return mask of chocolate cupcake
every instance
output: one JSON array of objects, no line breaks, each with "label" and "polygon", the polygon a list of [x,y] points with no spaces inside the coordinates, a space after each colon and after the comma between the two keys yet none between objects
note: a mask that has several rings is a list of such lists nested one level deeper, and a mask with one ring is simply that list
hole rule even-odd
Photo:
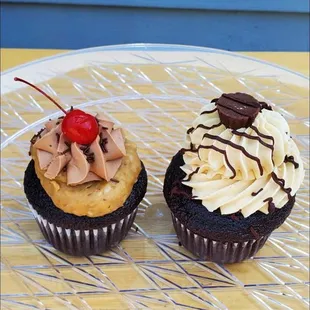
[{"label": "chocolate cupcake", "polygon": [[304,176],[303,164],[297,146],[291,138],[289,127],[285,119],[265,103],[258,101],[248,94],[237,93],[233,94],[224,94],[204,107],[192,126],[187,132],[189,147],[181,150],[174,156],[167,170],[164,185],[164,195],[171,212],[174,226],[178,237],[183,246],[201,259],[222,263],[230,263],[239,262],[254,256],[265,243],[272,231],[279,227],[289,215],[295,202],[295,195],[301,184]]},{"label": "chocolate cupcake", "polygon": [[136,149],[136,145],[125,138],[122,128],[114,129],[114,123],[99,114],[94,116],[79,110],[64,111],[61,107],[66,116],[46,122],[44,129],[38,132],[31,140],[30,154],[32,158],[26,170],[24,180],[24,190],[34,215],[46,240],[57,249],[68,254],[77,256],[98,254],[118,244],[127,234],[134,221],[139,204],[145,195],[147,184],[147,175],[143,164],[139,158]]}]

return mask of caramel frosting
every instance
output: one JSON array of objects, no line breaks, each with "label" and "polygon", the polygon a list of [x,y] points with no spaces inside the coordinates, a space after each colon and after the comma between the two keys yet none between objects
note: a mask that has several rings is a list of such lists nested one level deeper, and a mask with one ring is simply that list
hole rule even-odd
[{"label": "caramel frosting", "polygon": [[[235,103],[220,101],[222,105],[217,105],[217,99],[203,107],[199,116],[193,123],[193,127],[188,130],[187,139],[190,144],[190,148],[185,150],[183,157],[185,164],[182,168],[186,174],[182,184],[192,187],[192,194],[195,199],[201,200],[203,205],[210,211],[216,211],[219,207],[222,214],[231,214],[241,211],[244,217],[249,216],[259,210],[265,213],[273,212],[275,208],[282,208],[300,187],[304,177],[303,163],[298,148],[290,136],[290,129],[285,119],[278,113],[265,104],[257,101],[250,101],[249,108],[242,110]],[[235,100],[236,96],[230,94],[223,98],[228,101]],[[248,97],[237,95],[239,104]],[[233,106],[233,117],[229,118]],[[247,112],[252,109],[253,115]],[[246,126],[240,127],[240,123]]]},{"label": "caramel frosting", "polygon": [[61,131],[62,118],[55,120],[51,120],[45,124],[45,129],[36,136],[33,146],[36,151],[36,155],[38,160],[39,168],[44,171],[44,177],[50,180],[55,179],[65,168],[67,185],[75,186],[92,181],[96,181],[105,180],[109,181],[114,177],[122,162],[122,158],[126,155],[125,145],[122,130],[120,129],[113,129],[114,123],[106,119],[103,115],[97,114],[96,117],[99,127],[99,133],[95,140],[89,145],[82,145],[70,142]]}]

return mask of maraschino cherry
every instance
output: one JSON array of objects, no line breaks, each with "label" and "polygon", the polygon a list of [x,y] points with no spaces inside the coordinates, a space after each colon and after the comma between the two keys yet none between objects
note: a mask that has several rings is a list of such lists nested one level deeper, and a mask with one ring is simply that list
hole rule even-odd
[{"label": "maraschino cherry", "polygon": [[65,136],[72,142],[76,142],[80,144],[89,144],[93,142],[99,133],[99,129],[98,124],[94,116],[93,116],[78,109],[71,109],[71,111],[66,111],[51,97],[43,91],[36,86],[27,81],[17,77],[13,80],[22,82],[32,87],[38,91],[46,97],[56,105],[65,115],[62,124],[62,131]]},{"label": "maraschino cherry", "polygon": [[82,144],[89,144],[93,142],[96,138],[99,132],[98,124],[95,117],[80,110],[76,109],[76,110],[69,111],[63,120],[62,125],[62,130],[65,136],[70,140],[77,143]]}]

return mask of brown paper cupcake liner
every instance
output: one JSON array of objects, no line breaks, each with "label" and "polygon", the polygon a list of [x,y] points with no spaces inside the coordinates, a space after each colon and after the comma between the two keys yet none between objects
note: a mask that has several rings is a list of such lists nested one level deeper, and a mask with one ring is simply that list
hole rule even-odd
[{"label": "brown paper cupcake liner", "polygon": [[258,239],[252,239],[245,242],[225,242],[217,241],[202,237],[194,233],[187,228],[172,214],[172,218],[175,230],[179,240],[184,247],[200,259],[202,260],[206,260],[218,263],[236,263],[250,258],[254,256],[263,246],[270,235],[262,236]]},{"label": "brown paper cupcake liner", "polygon": [[121,219],[116,223],[97,229],[81,230],[67,229],[53,224],[49,222],[36,212],[30,205],[33,214],[46,240],[58,250],[70,255],[77,256],[87,256],[99,254],[119,244],[125,237],[129,231],[134,221],[138,208],[135,208],[132,213]]}]

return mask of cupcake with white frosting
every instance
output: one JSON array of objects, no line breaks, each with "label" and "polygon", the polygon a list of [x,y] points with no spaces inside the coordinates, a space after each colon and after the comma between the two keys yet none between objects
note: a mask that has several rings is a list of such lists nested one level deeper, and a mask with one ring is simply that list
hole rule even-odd
[{"label": "cupcake with white frosting", "polygon": [[223,263],[241,261],[252,256],[262,247],[273,230],[280,226],[290,213],[295,201],[295,194],[301,185],[304,175],[303,165],[298,148],[290,136],[290,129],[285,119],[265,103],[259,101],[247,94],[237,93],[235,94],[224,94],[204,107],[192,126],[187,132],[189,147],[178,152],[172,160],[166,174],[164,189],[165,198],[171,210],[175,228],[181,243],[192,252],[201,258]]}]

